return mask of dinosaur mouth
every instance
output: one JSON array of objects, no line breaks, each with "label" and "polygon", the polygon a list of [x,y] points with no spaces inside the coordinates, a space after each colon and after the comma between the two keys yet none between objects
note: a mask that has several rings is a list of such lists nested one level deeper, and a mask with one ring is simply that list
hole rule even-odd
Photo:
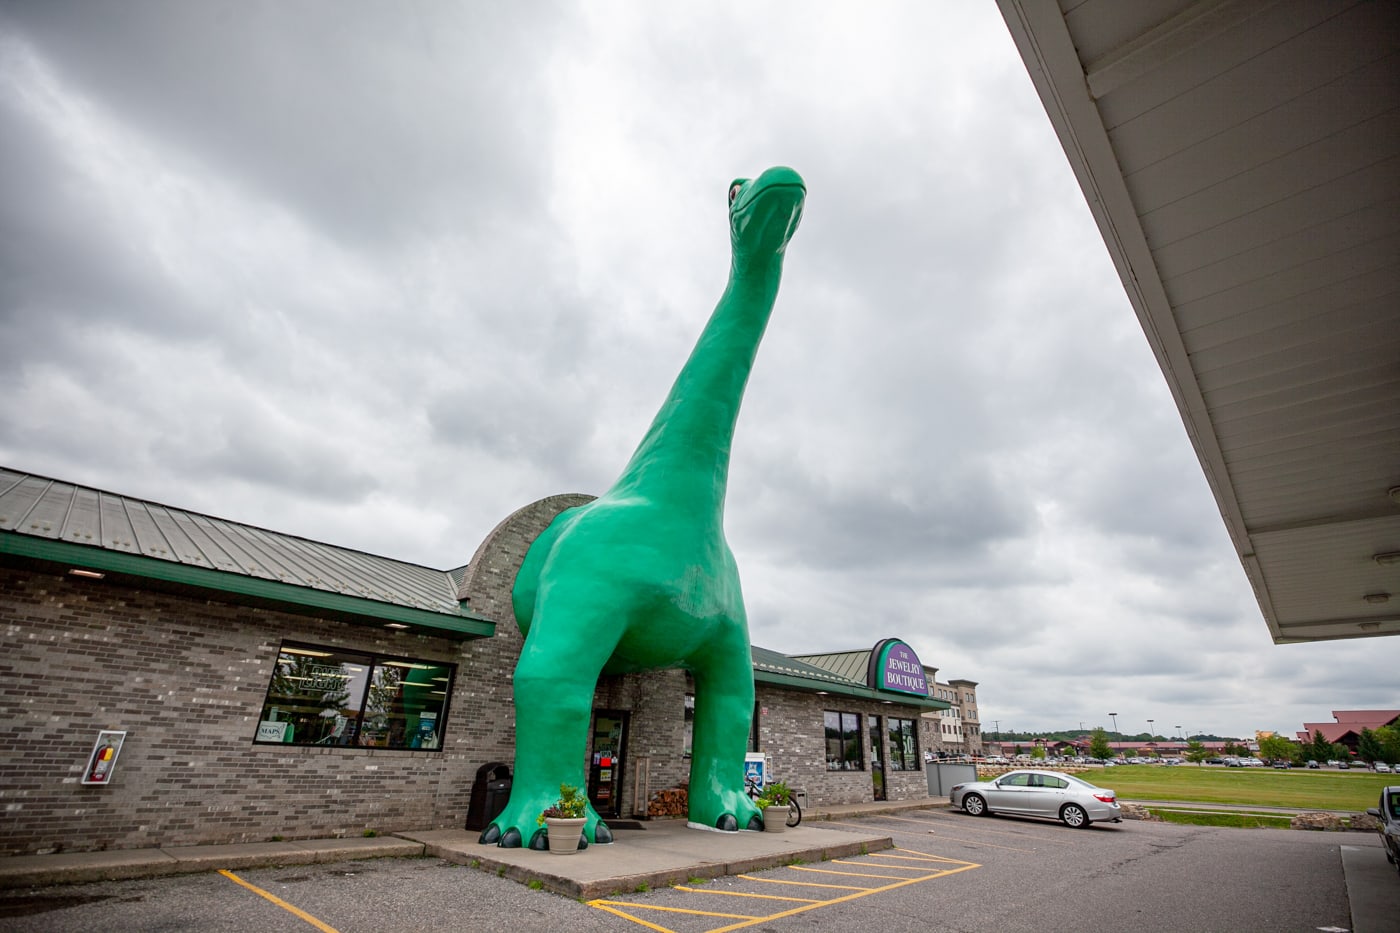
[{"label": "dinosaur mouth", "polygon": [[805,198],[805,186],[794,181],[767,185],[753,193],[734,218],[733,230],[735,241],[751,242],[756,246],[765,245],[780,253],[799,225]]}]

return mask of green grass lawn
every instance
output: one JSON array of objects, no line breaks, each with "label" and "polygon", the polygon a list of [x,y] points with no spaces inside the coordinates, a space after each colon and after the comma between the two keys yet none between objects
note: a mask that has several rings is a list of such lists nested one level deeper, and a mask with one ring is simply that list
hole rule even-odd
[{"label": "green grass lawn", "polygon": [[1082,775],[1091,782],[1113,789],[1120,799],[1221,803],[1249,806],[1274,806],[1294,808],[1363,811],[1376,804],[1382,787],[1400,783],[1400,776],[1359,771],[1202,767],[1192,765],[1172,766],[1130,765],[1104,769],[1091,769]]}]

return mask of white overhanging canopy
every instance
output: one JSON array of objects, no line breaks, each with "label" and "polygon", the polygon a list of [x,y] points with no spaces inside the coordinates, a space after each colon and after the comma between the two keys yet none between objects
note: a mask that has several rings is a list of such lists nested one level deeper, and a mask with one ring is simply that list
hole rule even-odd
[{"label": "white overhanging canopy", "polygon": [[1287,643],[1400,634],[1400,4],[1388,2],[1121,0],[998,0],[1001,12],[1068,157],[1178,407],[1274,642]]}]

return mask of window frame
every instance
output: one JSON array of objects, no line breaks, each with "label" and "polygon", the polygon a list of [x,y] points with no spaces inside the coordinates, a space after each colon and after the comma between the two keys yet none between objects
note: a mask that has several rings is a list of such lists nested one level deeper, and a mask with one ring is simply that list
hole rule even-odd
[{"label": "window frame", "polygon": [[[917,721],[909,718],[895,717],[886,717],[886,740],[889,747],[888,766],[891,771],[920,771],[922,759],[919,747]],[[898,732],[896,724],[901,724]]]},{"label": "window frame", "polygon": [[[860,713],[834,710],[823,710],[823,717],[827,772],[865,771],[864,738]],[[835,737],[837,755],[833,755],[833,740],[831,718],[836,716]],[[855,753],[854,760],[850,754],[852,748]],[[848,720],[852,726],[847,729]]]},{"label": "window frame", "polygon": [[[391,752],[443,752],[446,725],[458,667],[457,663],[283,639],[278,648],[251,743],[256,746],[357,749]],[[275,690],[289,690],[284,681],[310,677],[345,680],[345,698],[333,707],[325,703],[330,687],[314,687],[301,696]],[[404,705],[404,687],[427,688],[442,699],[422,702],[415,710]],[[409,679],[416,669],[428,672],[425,683]],[[305,726],[318,722],[316,737],[306,739]],[[365,743],[366,735],[382,736],[385,744]],[[391,683],[386,671],[398,670]],[[278,738],[276,725],[286,723]],[[305,672],[291,665],[306,664]],[[335,721],[328,732],[323,725]],[[433,689],[440,680],[442,690]],[[384,691],[389,692],[387,709]],[[317,659],[328,659],[318,666]]]}]

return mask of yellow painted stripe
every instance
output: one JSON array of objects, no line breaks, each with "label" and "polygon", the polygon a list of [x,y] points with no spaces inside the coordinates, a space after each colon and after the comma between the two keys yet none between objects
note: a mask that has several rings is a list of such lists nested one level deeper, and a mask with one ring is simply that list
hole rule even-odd
[{"label": "yellow painted stripe", "polygon": [[786,897],[777,895],[770,895],[747,892],[717,890],[713,889],[693,888],[678,885],[673,887],[673,890],[690,893],[752,898],[769,900],[788,901],[802,903],[821,903],[820,899]]},{"label": "yellow painted stripe", "polygon": [[596,905],[603,905],[619,907],[703,916],[718,917],[728,919],[760,920],[765,918],[761,915],[737,914],[715,912],[650,904],[602,900],[589,903]]},{"label": "yellow painted stripe", "polygon": [[276,905],[291,913],[323,933],[339,933],[336,929],[266,891],[243,880],[227,870],[219,870],[218,873]]},{"label": "yellow painted stripe", "polygon": [[[860,892],[838,897],[816,904],[805,905],[767,916],[758,920],[744,922],[707,931],[707,933],[727,933],[763,922],[776,920],[832,905],[852,901],[872,894],[879,893],[922,882],[929,879],[904,879],[882,887],[864,890]],[[943,874],[953,874],[979,867],[974,864],[963,868],[954,869]]]},{"label": "yellow painted stripe", "polygon": [[924,853],[918,853],[914,850],[897,849],[897,852],[910,854],[897,855],[883,852],[877,853],[871,853],[870,857],[878,858],[908,860],[908,861],[966,865],[971,863],[961,860],[935,856]]},{"label": "yellow painted stripe", "polygon": [[904,880],[904,876],[888,876],[870,873],[861,873],[836,871],[806,867],[807,866],[787,866],[792,870],[852,877],[863,877],[887,880]]},{"label": "yellow painted stripe", "polygon": [[631,915],[623,911],[618,910],[604,902],[598,901],[590,901],[589,905],[601,910],[609,912],[660,933],[676,933],[670,929]]},{"label": "yellow painted stripe", "polygon": [[[826,864],[836,864],[853,865],[865,867],[874,867],[870,863],[841,859],[830,859]],[[878,867],[885,868],[921,872],[927,870],[926,866],[882,865]]]},{"label": "yellow painted stripe", "polygon": [[860,891],[871,890],[863,886],[825,884],[813,882],[799,882],[774,878],[763,878],[750,875],[740,875],[739,878],[759,882],[799,886]]}]

